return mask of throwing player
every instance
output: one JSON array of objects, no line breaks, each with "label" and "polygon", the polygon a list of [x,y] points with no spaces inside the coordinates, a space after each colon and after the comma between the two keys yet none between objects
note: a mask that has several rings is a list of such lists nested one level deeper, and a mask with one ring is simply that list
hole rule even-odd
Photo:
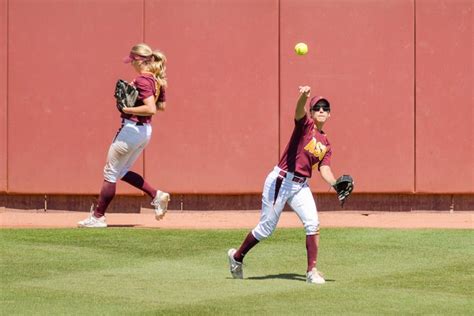
[{"label": "throwing player", "polygon": [[229,249],[227,254],[231,273],[234,278],[243,279],[242,263],[245,256],[256,244],[270,236],[276,227],[282,211],[286,203],[295,211],[303,223],[306,233],[307,265],[306,279],[308,283],[323,284],[325,280],[316,268],[319,240],[319,220],[315,202],[307,181],[311,178],[313,169],[317,168],[325,181],[332,186],[337,182],[330,168],[330,163],[332,151],[330,144],[322,128],[330,116],[330,103],[326,99],[319,97],[313,97],[310,102],[310,110],[308,115],[305,110],[305,105],[310,95],[310,86],[299,87],[300,95],[296,105],[295,118],[295,126],[289,142],[281,158],[279,163],[267,177],[264,186],[262,197],[262,206],[260,222],[246,237],[239,249]]},{"label": "throwing player", "polygon": [[116,182],[120,179],[143,191],[153,199],[151,203],[155,209],[155,219],[160,220],[165,215],[170,197],[168,193],[156,189],[146,182],[141,175],[129,170],[149,142],[152,134],[151,120],[157,110],[164,110],[166,105],[165,90],[167,85],[166,72],[166,58],[164,54],[158,51],[153,51],[147,44],[137,44],[132,48],[130,53],[124,62],[131,64],[139,75],[132,82],[139,92],[135,107],[123,108],[121,115],[122,123],[109,149],[106,164],[104,168],[104,180],[96,209],[92,208],[89,217],[78,223],[78,227],[97,228],[106,228],[105,211],[115,195],[116,189]]}]

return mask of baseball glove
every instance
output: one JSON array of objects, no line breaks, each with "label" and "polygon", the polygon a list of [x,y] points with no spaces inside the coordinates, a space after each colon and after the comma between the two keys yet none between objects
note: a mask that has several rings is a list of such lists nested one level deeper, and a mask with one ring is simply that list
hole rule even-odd
[{"label": "baseball glove", "polygon": [[117,109],[121,112],[123,112],[123,108],[128,107],[134,107],[139,93],[137,89],[126,81],[119,79],[116,84],[114,96],[116,99],[116,103]]},{"label": "baseball glove", "polygon": [[336,182],[333,186],[337,193],[338,198],[342,208],[343,206],[345,201],[349,196],[352,192],[354,187],[354,183],[353,178],[349,175],[341,175],[336,181]]}]

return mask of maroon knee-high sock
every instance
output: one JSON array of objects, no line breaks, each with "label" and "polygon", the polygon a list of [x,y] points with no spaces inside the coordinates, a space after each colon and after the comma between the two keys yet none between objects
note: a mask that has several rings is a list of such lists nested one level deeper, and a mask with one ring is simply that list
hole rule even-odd
[{"label": "maroon knee-high sock", "polygon": [[307,270],[308,272],[312,270],[316,265],[318,249],[317,236],[315,235],[307,235],[306,238],[307,259]]},{"label": "maroon knee-high sock", "polygon": [[116,183],[112,183],[104,180],[100,194],[97,207],[94,212],[94,216],[97,218],[104,216],[106,210],[108,206],[114,197],[115,195],[116,187]]},{"label": "maroon knee-high sock", "polygon": [[242,262],[244,258],[248,251],[250,251],[259,241],[253,236],[252,232],[249,232],[239,249],[235,252],[234,259],[239,262]]},{"label": "maroon knee-high sock", "polygon": [[142,176],[132,171],[128,171],[122,178],[121,180],[122,180],[137,188],[141,190],[147,194],[152,198],[155,198],[156,194],[156,189],[154,189],[151,185],[146,182]]}]

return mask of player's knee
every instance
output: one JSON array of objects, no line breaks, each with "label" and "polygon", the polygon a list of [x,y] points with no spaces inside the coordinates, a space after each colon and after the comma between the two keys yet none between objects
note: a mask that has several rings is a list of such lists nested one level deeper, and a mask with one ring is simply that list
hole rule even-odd
[{"label": "player's knee", "polygon": [[305,223],[304,228],[305,226],[306,235],[318,235],[319,233],[319,222],[317,221],[313,221],[311,222]]},{"label": "player's knee", "polygon": [[118,175],[116,171],[112,169],[107,166],[105,166],[104,169],[104,180],[108,181],[106,182],[116,183],[118,178]]},{"label": "player's knee", "polygon": [[252,233],[257,240],[260,241],[261,241],[267,238],[271,235],[271,232],[267,232],[257,227],[258,228],[253,229],[252,232]]},{"label": "player's knee", "polygon": [[117,178],[116,176],[117,181],[118,179],[122,179],[127,173],[129,170],[127,169],[122,170],[120,173],[119,171]]},{"label": "player's knee", "polygon": [[274,230],[276,226],[271,223],[265,222],[267,223],[259,223],[252,232],[255,238],[260,241],[269,237],[270,237]]},{"label": "player's knee", "polygon": [[111,183],[115,183],[117,182],[117,178],[112,176],[108,176],[104,175],[104,180]]}]

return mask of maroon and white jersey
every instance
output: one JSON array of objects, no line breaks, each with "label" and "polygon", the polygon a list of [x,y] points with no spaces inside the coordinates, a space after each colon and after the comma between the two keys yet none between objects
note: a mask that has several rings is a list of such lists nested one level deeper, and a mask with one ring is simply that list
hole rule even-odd
[{"label": "maroon and white jersey", "polygon": [[[139,93],[135,106],[139,106],[144,104],[143,100],[151,96],[157,96],[156,86],[156,80],[152,74],[141,74],[133,80],[133,84],[137,89]],[[151,123],[151,116],[141,116],[129,114],[122,113],[120,117],[127,119],[137,122],[146,123]],[[156,98],[156,102],[166,102],[165,91],[161,86],[158,97]]]},{"label": "maroon and white jersey", "polygon": [[278,167],[289,172],[292,172],[299,176],[310,178],[312,175],[312,170],[318,166],[318,171],[321,165],[326,165],[330,166],[330,163],[332,152],[330,144],[325,133],[317,130],[312,119],[311,119],[306,115],[298,121],[295,120],[295,126],[289,142],[282,155]]}]

